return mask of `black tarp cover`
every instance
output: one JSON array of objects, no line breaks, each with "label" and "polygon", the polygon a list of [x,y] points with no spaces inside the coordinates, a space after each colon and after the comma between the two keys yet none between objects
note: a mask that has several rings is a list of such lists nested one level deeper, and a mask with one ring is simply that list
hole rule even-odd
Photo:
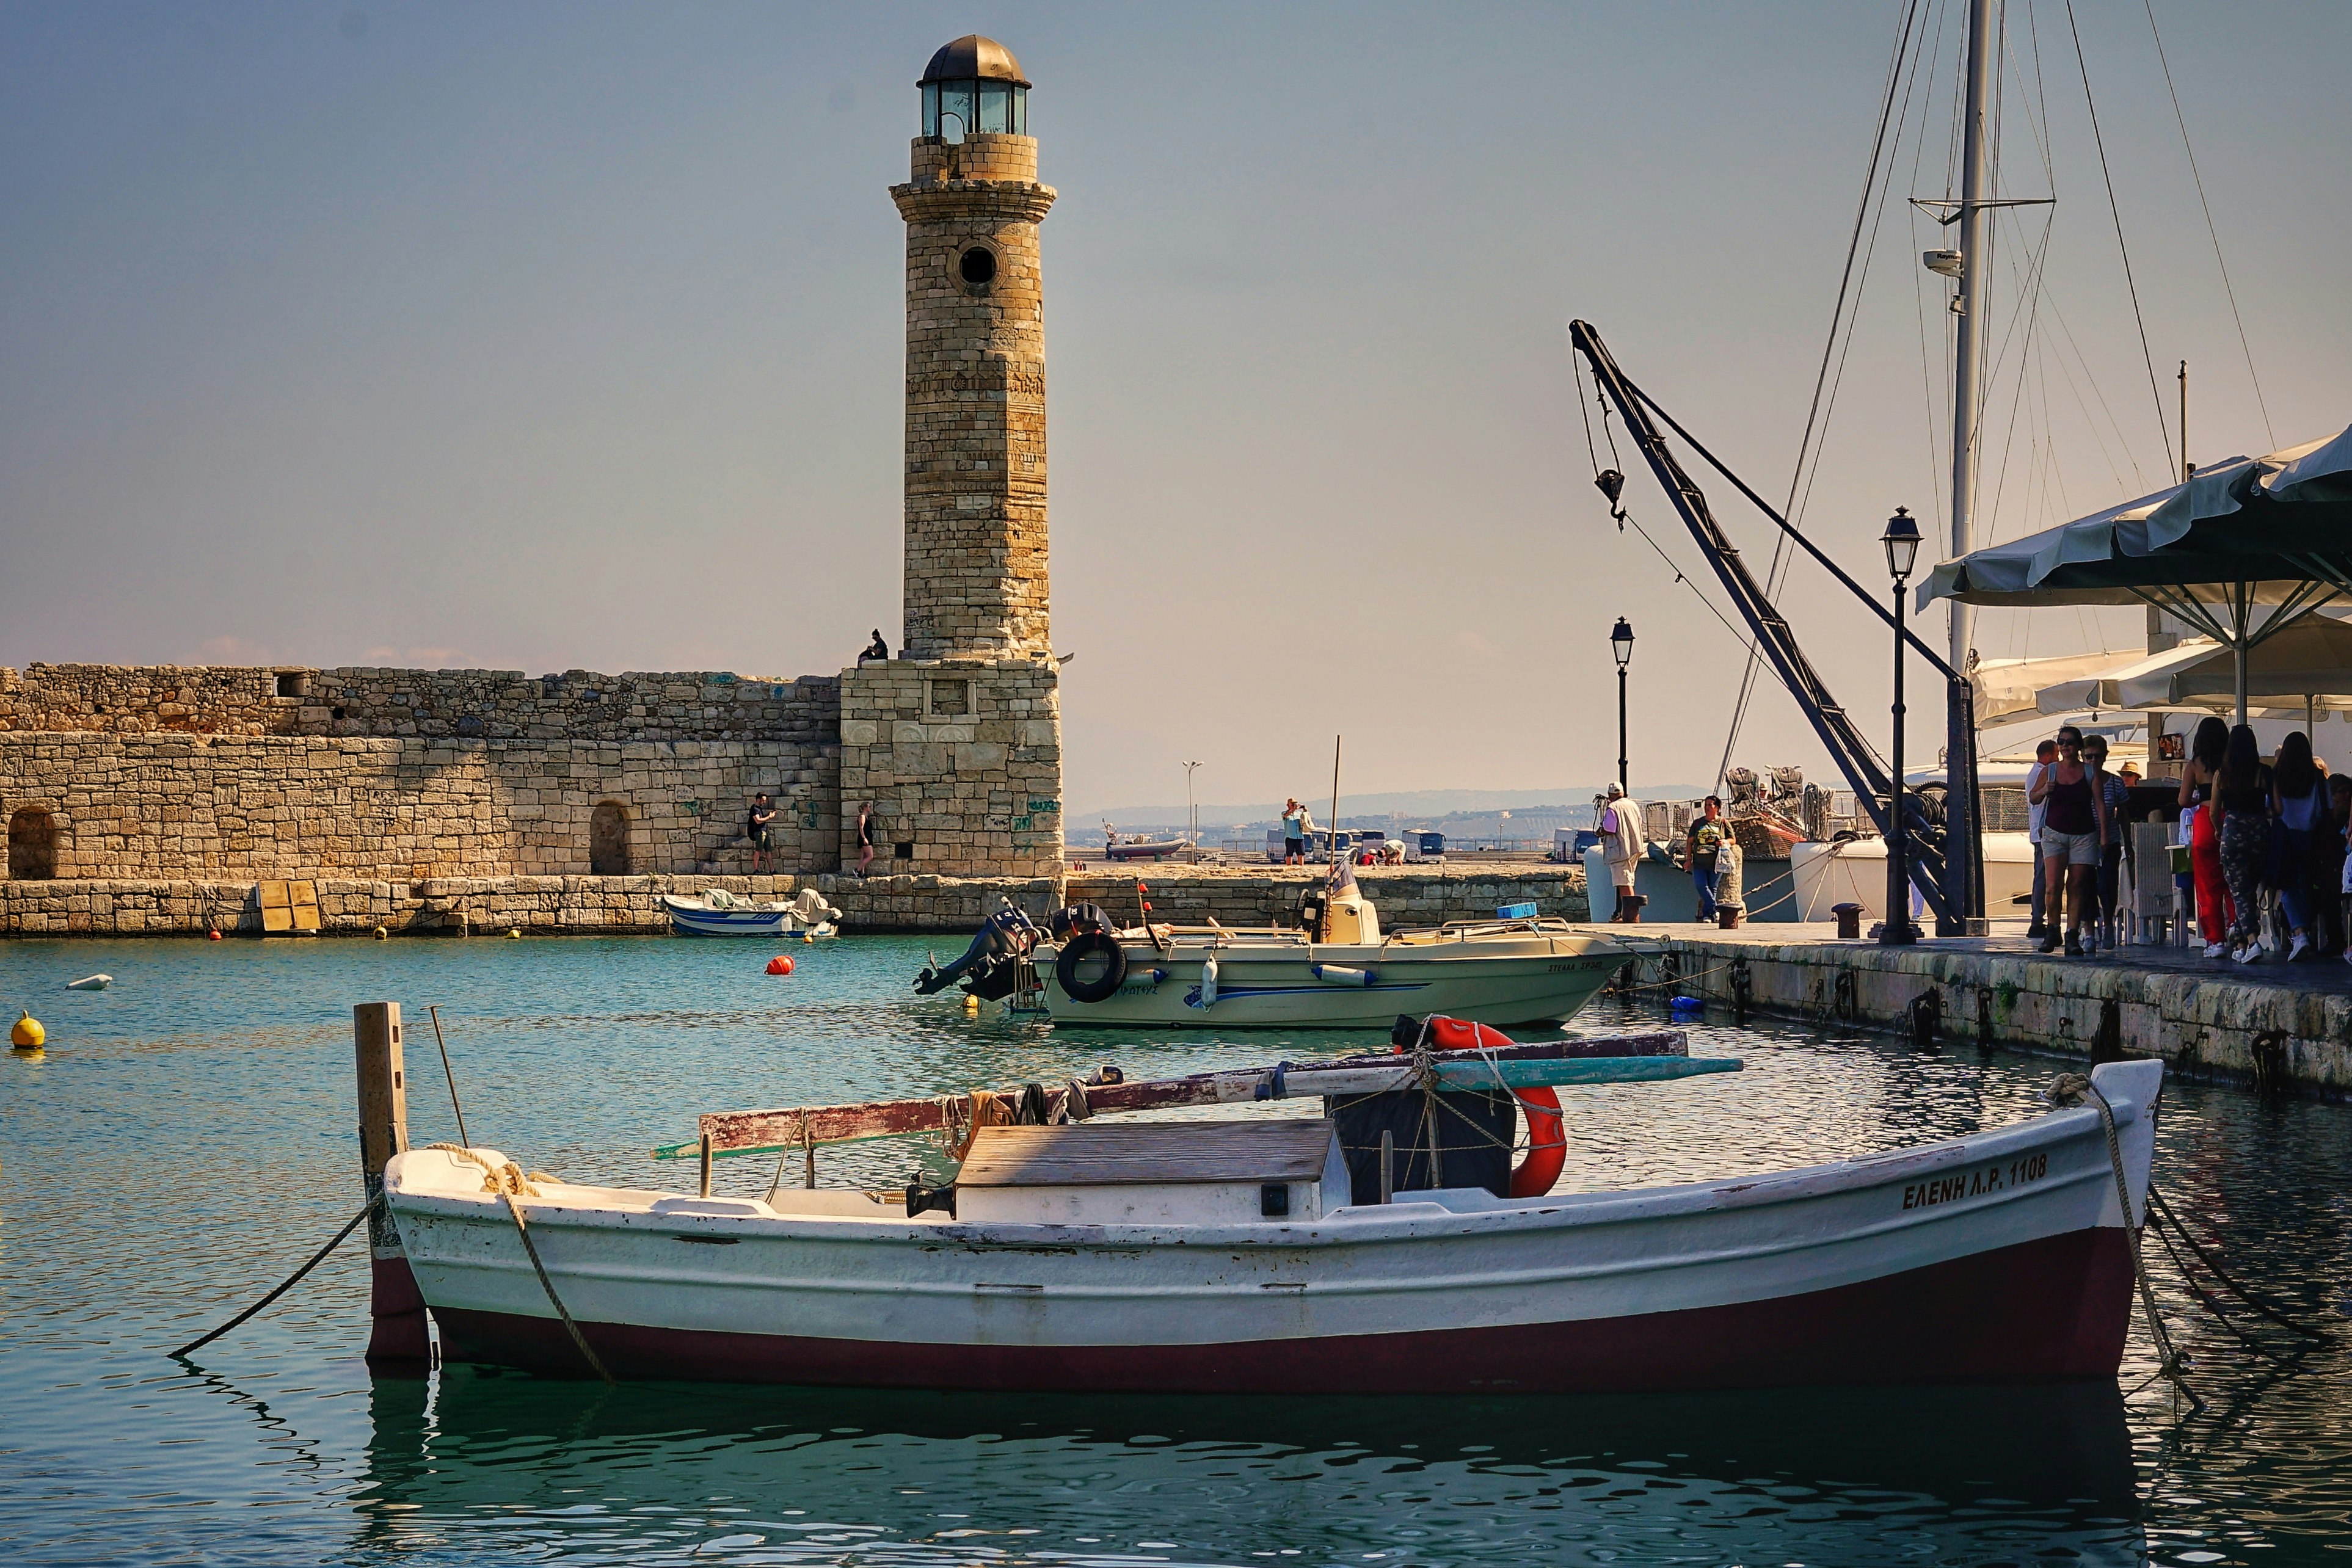
[{"label": "black tarp cover", "polygon": [[[1502,1092],[1444,1092],[1429,1096],[1417,1089],[1352,1097],[1325,1097],[1325,1112],[1334,1120],[1349,1170],[1354,1203],[1378,1202],[1381,1134],[1388,1131],[1393,1143],[1392,1193],[1444,1187],[1484,1187],[1497,1197],[1507,1197],[1517,1124],[1516,1097]],[[1438,1158],[1433,1163],[1430,1147],[1433,1126]]]}]

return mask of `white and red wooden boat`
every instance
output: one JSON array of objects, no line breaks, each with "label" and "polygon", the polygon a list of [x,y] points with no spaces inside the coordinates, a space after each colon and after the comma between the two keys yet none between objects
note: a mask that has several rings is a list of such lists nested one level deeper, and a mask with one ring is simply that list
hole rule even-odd
[{"label": "white and red wooden boat", "polygon": [[[546,1272],[544,1286],[485,1169],[505,1166],[497,1151],[409,1150],[391,1162],[384,1192],[446,1358],[585,1372],[552,1295],[614,1375],[841,1385],[1017,1389],[1394,1392],[1636,1390],[2111,1377],[2119,1368],[2133,1297],[2128,1234],[2147,1190],[2161,1063],[2099,1065],[2092,1080],[2113,1109],[2128,1214],[2095,1101],[1971,1136],[1765,1176],[1645,1189],[1506,1199],[1481,1188],[1402,1192],[1386,1205],[1349,1190],[1326,1122],[1312,1118],[987,1128],[971,1133],[958,1216],[896,1193],[787,1189],[759,1198],[587,1186],[536,1177],[516,1197]],[[1077,1112],[1109,1110],[1121,1093],[1158,1087],[1166,1104],[1361,1091],[1439,1064],[1465,1082],[1457,1052],[1444,1057],[1358,1059],[1331,1069],[1201,1075],[1173,1102],[1161,1085],[1091,1086]],[[705,1117],[705,1135],[725,1151],[955,1124],[953,1101]],[[1646,1060],[1559,1061],[1557,1044],[1479,1054],[1512,1077],[1591,1078],[1672,1076],[1703,1068],[1654,1040]]]}]

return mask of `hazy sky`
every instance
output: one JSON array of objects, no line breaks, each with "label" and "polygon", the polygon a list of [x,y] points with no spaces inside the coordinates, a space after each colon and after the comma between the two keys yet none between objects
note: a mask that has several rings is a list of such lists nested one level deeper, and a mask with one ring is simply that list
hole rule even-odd
[{"label": "hazy sky", "polygon": [[[1631,373],[1769,496],[1788,486],[1902,5],[1496,6],[601,5],[9,5],[0,27],[0,660],[832,672],[898,617],[902,228],[885,187],[905,177],[920,68],[939,42],[977,28],[1024,62],[1045,181],[1054,585],[1072,807],[1182,799],[1181,758],[1201,758],[1203,798],[1244,800],[1327,789],[1332,734],[1347,733],[1349,791],[1591,781],[1614,766],[1613,619],[1633,619],[1635,779],[1711,777],[1736,692],[1741,646],[1635,536],[1616,532],[1591,483],[1563,325],[1591,319]],[[2160,484],[2166,462],[2061,2],[2011,0],[2004,193],[2058,196],[2006,228],[1987,483],[2002,538]],[[2279,444],[2352,421],[2352,222],[2343,199],[2352,6],[2155,4]],[[1943,286],[1916,263],[1937,235],[1901,199],[1944,193],[1961,0],[1937,0],[1923,21],[1937,60],[1920,78],[1807,519],[1826,548],[1876,586],[1880,524],[1894,505],[1939,515]],[[2075,11],[2167,408],[2177,361],[2192,361],[2191,456],[2269,449],[2140,0],[2076,0]],[[1886,640],[1807,570],[1785,603],[1843,701],[1884,731]],[[1988,616],[1987,655],[2137,645],[2135,614]],[[1826,764],[1785,695],[1765,693],[1738,750],[1748,762]],[[1654,484],[1636,471],[1628,500],[1683,567],[1700,565]],[[1768,528],[1716,486],[1720,515],[1760,560]],[[2041,308],[2027,327],[2013,305],[2038,253]]]}]

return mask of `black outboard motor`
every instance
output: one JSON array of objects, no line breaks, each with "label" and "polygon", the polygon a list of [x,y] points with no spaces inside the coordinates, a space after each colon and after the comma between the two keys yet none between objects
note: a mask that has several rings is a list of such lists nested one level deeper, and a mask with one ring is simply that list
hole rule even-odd
[{"label": "black outboard motor", "polygon": [[1048,919],[1048,929],[1055,941],[1065,941],[1073,934],[1088,934],[1111,930],[1111,923],[1101,907],[1090,903],[1083,903],[1055,911]]},{"label": "black outboard motor", "polygon": [[938,968],[926,967],[913,984],[919,995],[933,995],[961,980],[967,991],[984,999],[1000,999],[1011,992],[1019,958],[1025,956],[1042,935],[1035,924],[1008,898],[1000,898],[1001,908],[988,918],[964,954],[951,963]]}]

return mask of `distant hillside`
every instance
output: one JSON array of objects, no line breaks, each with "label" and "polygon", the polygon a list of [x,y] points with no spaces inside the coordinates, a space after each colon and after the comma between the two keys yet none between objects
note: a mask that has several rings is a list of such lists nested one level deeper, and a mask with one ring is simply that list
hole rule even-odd
[{"label": "distant hillside", "polygon": [[[1592,798],[1605,789],[1604,783],[1530,790],[1436,789],[1340,796],[1340,828],[1349,830],[1427,828],[1457,838],[1549,839],[1555,829],[1590,826]],[[1151,805],[1072,813],[1066,821],[1067,840],[1074,844],[1099,844],[1105,820],[1124,835],[1181,836],[1187,818],[1183,806]],[[1281,801],[1242,804],[1203,804],[1198,809],[1202,841],[1212,846],[1227,838],[1254,840],[1279,823]],[[1691,800],[1705,792],[1702,785],[1669,784],[1647,789],[1648,799]],[[1307,803],[1319,823],[1328,813],[1328,800]]]}]

